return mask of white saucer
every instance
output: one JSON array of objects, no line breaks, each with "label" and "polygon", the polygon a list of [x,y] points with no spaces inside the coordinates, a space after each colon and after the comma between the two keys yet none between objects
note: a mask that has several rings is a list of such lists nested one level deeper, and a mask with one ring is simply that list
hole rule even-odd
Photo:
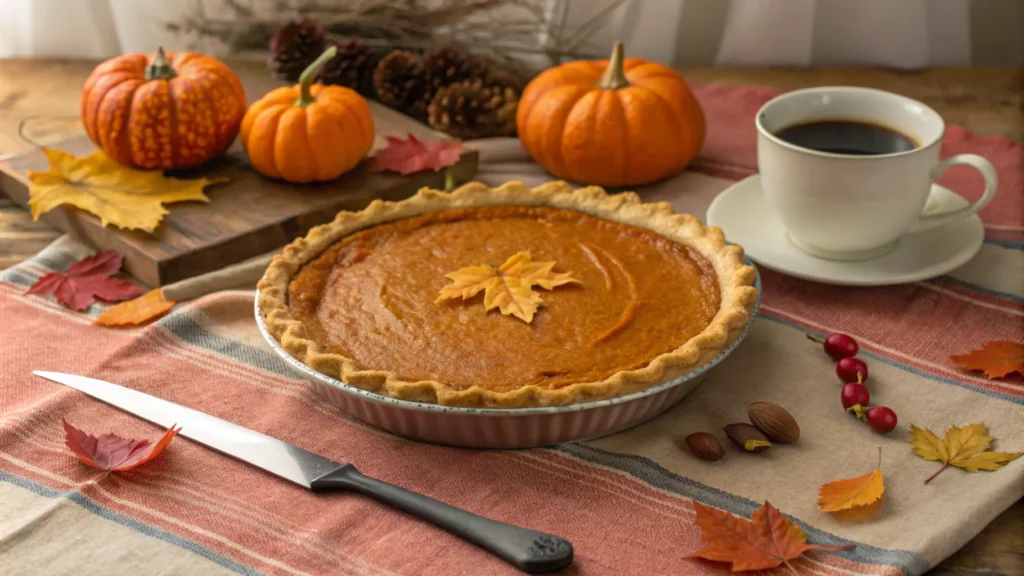
[{"label": "white saucer", "polygon": [[[852,286],[875,286],[907,283],[942,275],[969,261],[981,248],[984,238],[984,226],[977,215],[934,229],[901,237],[895,249],[879,257],[858,261],[841,261],[819,258],[802,251],[789,240],[782,224],[775,219],[764,198],[759,175],[753,175],[737,183],[717,196],[707,210],[706,223],[722,228],[728,242],[742,246],[751,260],[766,267],[792,276],[825,283]],[[967,205],[967,200],[949,190],[934,184],[933,195],[934,201],[930,200],[925,212],[944,212]]]}]

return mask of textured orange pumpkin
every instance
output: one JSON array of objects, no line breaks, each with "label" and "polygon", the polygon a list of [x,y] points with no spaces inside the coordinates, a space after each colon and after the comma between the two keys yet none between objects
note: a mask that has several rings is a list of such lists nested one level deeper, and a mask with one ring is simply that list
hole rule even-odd
[{"label": "textured orange pumpkin", "polygon": [[263,175],[296,183],[332,180],[354,168],[370,151],[375,137],[374,124],[368,103],[356,91],[340,86],[325,86],[312,83],[322,65],[335,56],[336,49],[332,46],[302,73],[299,85],[275,89],[250,106],[242,122],[241,139],[248,153],[251,165]]},{"label": "textured orange pumpkin", "polygon": [[638,59],[624,59],[622,43],[616,43],[610,60],[570,62],[544,71],[529,83],[522,94],[517,113],[517,129],[523,147],[535,161],[557,177],[582,183],[610,187],[636,186],[656,181],[679,172],[690,163],[702,148],[705,136],[705,116],[681,75],[663,65]]},{"label": "textured orange pumpkin", "polygon": [[109,156],[121,164],[144,169],[178,169],[196,166],[222,154],[236,137],[246,104],[244,90],[238,78],[225,64],[213,57],[195,53],[165,53],[161,48],[152,59],[141,53],[123,55],[106,61],[96,67],[85,82],[81,98],[81,120],[91,140]]}]

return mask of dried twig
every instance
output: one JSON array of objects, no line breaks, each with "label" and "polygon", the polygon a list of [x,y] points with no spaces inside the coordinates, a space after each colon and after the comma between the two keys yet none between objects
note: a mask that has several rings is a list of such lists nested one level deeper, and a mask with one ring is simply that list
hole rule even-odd
[{"label": "dried twig", "polygon": [[319,22],[330,40],[353,38],[382,51],[400,48],[424,53],[442,46],[454,46],[487,56],[516,74],[530,76],[533,68],[526,58],[542,55],[552,65],[572,59],[604,56],[585,52],[586,41],[605,25],[624,0],[616,0],[579,26],[569,26],[569,0],[436,0],[219,0],[218,16],[213,16],[203,0],[195,0],[193,10],[181,21],[167,24],[167,28],[198,41],[212,39],[223,44],[229,53],[243,55],[266,52],[269,40],[279,25],[289,19],[302,16]]}]

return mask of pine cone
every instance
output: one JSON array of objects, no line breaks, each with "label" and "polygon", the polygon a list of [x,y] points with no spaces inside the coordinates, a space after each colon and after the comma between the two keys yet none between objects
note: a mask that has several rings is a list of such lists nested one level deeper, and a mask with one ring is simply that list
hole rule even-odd
[{"label": "pine cone", "polygon": [[516,136],[517,130],[517,116],[519,92],[511,88],[502,88],[492,88],[492,96],[488,106],[493,109],[496,121],[494,136]]},{"label": "pine cone", "polygon": [[493,88],[499,88],[503,90],[507,88],[511,89],[517,94],[521,93],[525,85],[522,79],[512,72],[504,68],[498,67],[491,67],[484,78],[484,85]]},{"label": "pine cone", "polygon": [[325,64],[318,75],[319,81],[325,84],[342,86],[350,88],[364,95],[368,96],[373,94],[373,76],[377,61],[377,56],[373,49],[360,43],[355,38],[348,41],[336,44],[337,55]]},{"label": "pine cone", "polygon": [[423,96],[425,88],[425,78],[423,65],[417,57],[409,52],[401,50],[395,50],[382,58],[375,68],[373,75],[373,85],[382,103],[421,119],[426,117],[426,106],[423,100]]},{"label": "pine cone", "polygon": [[468,53],[453,47],[443,47],[427,55],[424,61],[424,66],[426,77],[425,101],[428,105],[439,90],[457,82],[481,79],[488,75],[490,64],[485,58]]},{"label": "pine cone", "polygon": [[271,39],[270,44],[271,53],[268,64],[274,76],[278,78],[293,82],[297,81],[303,70],[325,51],[326,45],[322,28],[316,23],[304,18],[300,18],[286,23],[280,26]]},{"label": "pine cone", "polygon": [[497,136],[511,136],[515,134],[518,97],[515,91],[510,88],[489,87],[484,85],[483,80],[457,82],[439,90],[430,104],[428,121],[431,127],[460,139],[470,139]]}]

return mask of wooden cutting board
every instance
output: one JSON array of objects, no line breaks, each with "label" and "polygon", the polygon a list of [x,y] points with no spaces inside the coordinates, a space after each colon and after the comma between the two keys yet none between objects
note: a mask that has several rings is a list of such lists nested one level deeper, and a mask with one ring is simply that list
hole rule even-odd
[{"label": "wooden cutting board", "polygon": [[[196,170],[174,175],[184,177],[227,177],[230,181],[206,188],[210,203],[184,202],[165,205],[169,211],[153,234],[102,226],[95,216],[72,207],[61,207],[44,214],[42,220],[99,249],[116,250],[124,254],[124,269],[148,285],[159,286],[222,268],[283,246],[312,227],[331,220],[339,210],[360,210],[375,199],[396,200],[410,196],[422,187],[444,188],[444,173],[431,171],[404,176],[392,173],[371,172],[368,160],[337,180],[323,184],[297,185],[265,178],[249,168],[242,146],[237,141],[226,156]],[[28,170],[48,170],[48,162],[41,151],[36,150],[0,160],[0,189],[17,205],[28,207]],[[422,139],[438,138],[422,125],[404,116],[374,106],[378,134],[403,135],[411,131]],[[457,183],[467,182],[476,174],[478,154],[467,150],[453,170]],[[96,149],[85,135],[49,145],[83,157]],[[383,138],[379,135],[377,147],[381,146]]]}]

